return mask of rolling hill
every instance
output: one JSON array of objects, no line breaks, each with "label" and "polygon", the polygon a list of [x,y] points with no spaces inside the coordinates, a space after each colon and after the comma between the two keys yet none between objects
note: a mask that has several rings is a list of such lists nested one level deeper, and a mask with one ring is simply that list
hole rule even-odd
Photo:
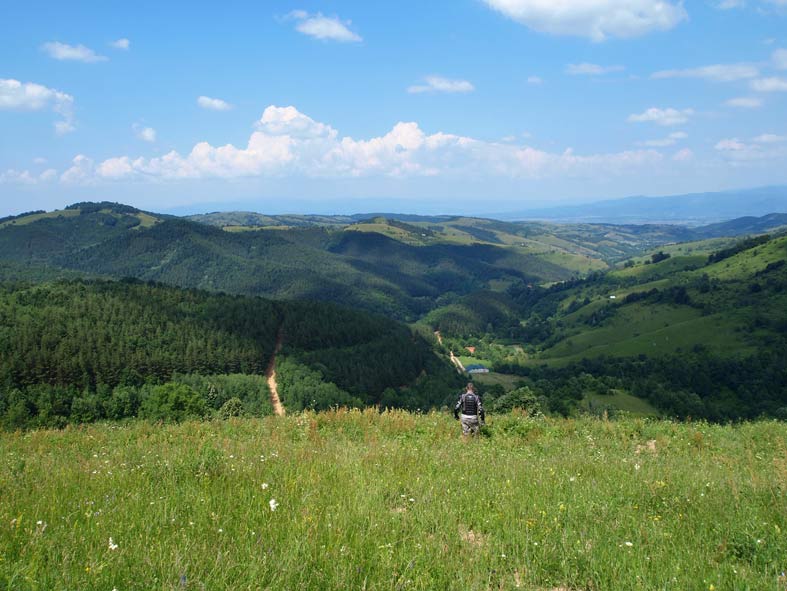
[{"label": "rolling hill", "polygon": [[378,405],[416,409],[440,405],[458,387],[456,374],[446,360],[434,355],[431,345],[404,325],[385,318],[322,303],[284,302],[187,290],[133,280],[115,281],[80,281],[34,284],[0,285],[0,423],[6,427],[51,426],[109,418],[126,418],[145,411],[167,383],[188,387],[163,394],[180,394],[155,409],[166,416],[189,407],[218,411],[232,396],[238,396],[237,411],[263,415],[270,412],[267,387],[261,377],[274,353],[277,339],[284,344],[276,358],[282,399],[289,410]]}]

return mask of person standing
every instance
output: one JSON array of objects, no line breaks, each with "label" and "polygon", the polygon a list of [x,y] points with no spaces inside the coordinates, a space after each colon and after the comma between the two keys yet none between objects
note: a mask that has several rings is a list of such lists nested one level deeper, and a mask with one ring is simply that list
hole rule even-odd
[{"label": "person standing", "polygon": [[474,435],[478,434],[480,426],[484,424],[485,418],[485,413],[480,398],[476,392],[473,383],[468,383],[465,391],[460,396],[454,408],[454,418],[461,421],[463,436]]}]

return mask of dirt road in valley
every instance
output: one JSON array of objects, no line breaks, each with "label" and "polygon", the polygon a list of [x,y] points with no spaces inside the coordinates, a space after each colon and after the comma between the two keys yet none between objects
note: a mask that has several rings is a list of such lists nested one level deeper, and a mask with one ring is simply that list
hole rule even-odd
[{"label": "dirt road in valley", "polygon": [[457,370],[463,373],[465,372],[465,368],[459,359],[455,356],[454,355],[452,350],[450,353],[450,360],[457,368]]},{"label": "dirt road in valley", "polygon": [[265,375],[269,389],[273,408],[275,416],[284,416],[286,412],[282,404],[278,393],[278,389],[276,379],[276,357],[281,350],[282,342],[282,332],[278,332],[274,352],[265,371]]}]

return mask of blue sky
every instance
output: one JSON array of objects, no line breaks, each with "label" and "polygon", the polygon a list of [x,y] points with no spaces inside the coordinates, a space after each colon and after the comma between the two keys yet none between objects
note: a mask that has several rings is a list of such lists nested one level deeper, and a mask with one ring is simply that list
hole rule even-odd
[{"label": "blue sky", "polygon": [[0,27],[0,215],[61,207],[74,201],[107,199],[158,211],[184,212],[243,208],[272,213],[388,211],[477,213],[507,211],[639,194],[658,195],[787,183],[787,0],[564,0],[560,11],[548,0],[367,1],[252,2],[202,3],[28,2],[5,5]]}]

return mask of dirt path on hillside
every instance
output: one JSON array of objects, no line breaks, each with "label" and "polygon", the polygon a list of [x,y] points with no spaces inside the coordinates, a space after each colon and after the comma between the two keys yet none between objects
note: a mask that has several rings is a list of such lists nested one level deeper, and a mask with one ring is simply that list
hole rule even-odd
[{"label": "dirt path on hillside", "polygon": [[282,333],[280,329],[277,335],[274,352],[270,360],[267,368],[265,374],[270,393],[271,401],[275,416],[285,416],[285,410],[281,402],[278,392],[275,367],[277,354],[280,352],[282,344]]},{"label": "dirt path on hillside", "polygon": [[438,342],[441,347],[443,343],[440,331],[435,331],[434,333],[436,336]]},{"label": "dirt path on hillside", "polygon": [[450,361],[456,366],[459,371],[463,373],[466,371],[465,368],[461,362],[458,358],[454,356],[453,351],[451,351],[450,354]]}]

